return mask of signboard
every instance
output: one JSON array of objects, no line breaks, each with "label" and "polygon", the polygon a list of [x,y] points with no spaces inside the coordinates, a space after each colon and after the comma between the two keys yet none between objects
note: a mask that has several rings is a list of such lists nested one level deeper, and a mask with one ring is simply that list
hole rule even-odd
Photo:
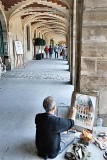
[{"label": "signboard", "polygon": [[21,41],[15,41],[15,46],[16,54],[18,55],[23,54],[23,49]]}]

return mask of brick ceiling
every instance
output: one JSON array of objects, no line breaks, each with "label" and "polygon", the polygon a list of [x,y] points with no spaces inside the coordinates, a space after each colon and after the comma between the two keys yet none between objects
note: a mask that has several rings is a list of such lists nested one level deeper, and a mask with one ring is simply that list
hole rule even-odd
[{"label": "brick ceiling", "polygon": [[[31,8],[39,7],[42,8],[47,8],[47,6],[48,5],[40,4],[39,4],[36,2],[33,3],[29,5],[25,5],[27,6],[22,9]],[[53,7],[49,7],[49,5],[48,8],[51,8]]]},{"label": "brick ceiling", "polygon": [[2,4],[3,4],[6,11],[13,6],[19,2],[22,2],[24,0],[1,0]]},{"label": "brick ceiling", "polygon": [[67,10],[68,8],[68,6],[66,4],[59,0],[47,0],[47,2],[57,3],[57,5],[61,5],[62,7],[66,7]]},{"label": "brick ceiling", "polygon": [[[33,20],[30,21],[31,25],[33,25],[39,23],[39,22],[44,24],[44,21],[50,22],[50,25],[49,23],[45,24],[51,28],[53,25],[53,29],[55,29],[56,30],[55,26],[55,22],[60,23],[61,26],[63,31],[66,30],[62,24],[61,20],[63,19],[67,20],[66,16],[67,12],[69,15],[69,8],[67,4],[68,3],[62,2],[62,0],[44,0],[43,2],[41,1],[35,0],[35,3],[34,0],[1,0],[2,3],[4,7],[5,11],[7,11],[7,13],[11,15],[13,11],[14,11],[19,8],[20,8],[18,12],[17,10],[16,13],[20,12],[21,19],[25,21],[24,22],[27,20],[30,20],[30,17],[33,17]],[[59,25],[59,30],[57,24],[57,30],[58,28],[59,32],[61,31],[61,27]],[[68,2],[69,0],[64,0]],[[70,0],[70,3],[71,1],[73,0]],[[39,19],[37,18],[38,16],[39,18]],[[26,2],[28,3],[23,3]],[[14,13],[13,15],[15,15]],[[24,5],[25,4],[27,5]]]},{"label": "brick ceiling", "polygon": [[[43,15],[39,15],[39,18],[40,22],[44,21],[44,20],[48,22],[50,20],[51,20],[51,24],[49,25],[52,25],[54,21],[53,20],[53,16],[57,16],[62,18],[66,18],[62,15],[64,14],[60,14],[60,16],[57,12],[53,12],[55,11],[55,8],[50,7],[52,6],[48,6],[45,4],[39,4],[36,2],[31,3],[33,4],[25,5],[27,6],[23,7],[23,11],[24,9],[25,11],[24,15],[21,16],[22,19],[29,18],[29,16],[33,15],[32,16],[36,14],[34,13],[44,13],[44,15],[42,14]],[[57,2],[57,4],[62,6],[65,7],[65,4],[61,3],[63,2],[59,3],[58,0],[53,0],[53,1],[48,0],[46,1],[55,3]],[[52,12],[53,10],[52,16],[49,16],[45,14],[51,12]],[[31,22],[32,25],[36,24],[35,23],[35,19],[34,22]],[[58,21],[58,19],[54,17],[54,18],[56,21],[57,23]],[[37,15],[36,16],[37,18]]]},{"label": "brick ceiling", "polygon": [[[27,0],[1,0],[2,4],[3,4],[6,11],[8,11],[8,9],[12,8],[12,7],[20,2],[25,1]],[[63,7],[67,7],[65,8],[68,9],[68,6],[66,4],[59,0],[47,0],[47,2],[57,3],[55,4],[59,5]],[[35,3],[35,5],[33,6],[31,4],[31,8],[32,7],[38,7],[36,6],[40,7],[43,6],[43,5]],[[30,5],[28,6],[25,7],[29,7]]]}]

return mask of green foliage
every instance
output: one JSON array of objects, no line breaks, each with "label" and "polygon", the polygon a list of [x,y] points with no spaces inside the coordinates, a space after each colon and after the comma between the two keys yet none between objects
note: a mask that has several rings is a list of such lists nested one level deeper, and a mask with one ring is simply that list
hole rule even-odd
[{"label": "green foliage", "polygon": [[37,46],[45,46],[46,43],[44,39],[40,38],[36,38],[32,39],[34,40],[34,45]]}]

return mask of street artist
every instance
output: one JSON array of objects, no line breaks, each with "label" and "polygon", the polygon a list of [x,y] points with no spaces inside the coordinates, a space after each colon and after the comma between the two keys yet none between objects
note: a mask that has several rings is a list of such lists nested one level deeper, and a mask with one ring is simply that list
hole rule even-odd
[{"label": "street artist", "polygon": [[44,158],[45,159],[49,158],[53,159],[54,158],[60,153],[69,145],[73,142],[74,139],[70,138],[67,142],[62,140],[61,135],[62,132],[67,131],[73,127],[74,125],[76,113],[76,108],[72,107],[74,108],[70,109],[70,118],[68,119],[61,118],[56,116],[55,114],[56,108],[56,103],[54,99],[50,96],[46,98],[45,98],[43,102],[43,108],[44,108],[46,112],[45,113],[41,113],[37,114],[35,118],[36,130],[36,137],[35,142],[38,152],[38,154],[39,156]]}]

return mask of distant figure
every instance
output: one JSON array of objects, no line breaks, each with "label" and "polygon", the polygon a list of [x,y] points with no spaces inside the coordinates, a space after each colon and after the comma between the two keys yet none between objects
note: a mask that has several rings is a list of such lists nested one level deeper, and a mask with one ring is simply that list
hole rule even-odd
[{"label": "distant figure", "polygon": [[50,44],[49,49],[49,54],[50,60],[52,58],[53,50],[53,48]]},{"label": "distant figure", "polygon": [[[45,98],[43,102],[43,108],[44,108],[46,112],[45,113],[41,113],[37,114],[35,118],[36,130],[36,137],[35,141],[39,156],[44,158],[45,160],[49,158],[53,159],[54,158],[65,149],[66,149],[68,145],[69,145],[73,142],[74,138],[73,134],[69,132],[67,132],[63,134],[61,134],[62,132],[67,131],[73,127],[75,122],[76,110],[74,107],[70,109],[70,112],[69,119],[62,118],[58,117],[55,115],[56,107],[56,103],[54,99],[50,96],[49,96]],[[66,137],[65,135],[66,133]]]},{"label": "distant figure", "polygon": [[44,50],[46,54],[46,60],[48,57],[49,49],[47,45]]},{"label": "distant figure", "polygon": [[55,58],[58,58],[59,46],[56,44],[54,48],[55,56]]},{"label": "distant figure", "polygon": [[63,59],[66,59],[67,58],[66,47],[63,47],[62,49],[62,53]]}]

